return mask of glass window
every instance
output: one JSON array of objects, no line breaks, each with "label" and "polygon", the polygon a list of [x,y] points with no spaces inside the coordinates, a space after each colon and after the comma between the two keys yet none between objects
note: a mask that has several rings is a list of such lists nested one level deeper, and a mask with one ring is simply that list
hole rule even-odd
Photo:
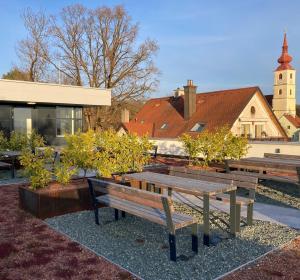
[{"label": "glass window", "polygon": [[74,108],[74,117],[77,119],[82,119],[82,108]]},{"label": "glass window", "polygon": [[168,125],[166,124],[168,123],[164,123],[163,125],[162,123],[161,129],[166,129]]},{"label": "glass window", "polygon": [[281,95],[282,94],[282,90],[280,88],[279,90],[279,95]]},{"label": "glass window", "polygon": [[72,118],[73,116],[73,108],[71,107],[57,107],[57,118]]},{"label": "glass window", "polygon": [[263,129],[263,125],[261,124],[257,125],[255,125],[255,137],[257,138],[261,138],[262,137]]},{"label": "glass window", "polygon": [[201,123],[197,123],[192,127],[191,131],[194,132],[200,132],[204,129],[205,125]]},{"label": "glass window", "polygon": [[14,131],[29,135],[31,133],[32,129],[32,112],[31,108],[21,108],[17,107],[15,108],[14,109]]},{"label": "glass window", "polygon": [[73,134],[79,130],[82,130],[82,108],[64,107],[57,107],[57,111],[56,116],[57,114],[56,123],[56,134],[57,136],[62,137],[66,134]]},{"label": "glass window", "polygon": [[279,80],[282,80],[282,74],[279,74]]},{"label": "glass window", "polygon": [[250,124],[242,124],[241,127],[241,135],[246,137],[250,137]]},{"label": "glass window", "polygon": [[294,78],[293,77],[292,73],[290,73],[290,79]]},{"label": "glass window", "polygon": [[11,107],[9,106],[0,106],[0,130],[3,131],[4,134],[8,136],[10,133],[12,129],[12,124]]},{"label": "glass window", "polygon": [[71,134],[73,133],[72,124],[72,119],[57,119],[57,136],[64,136],[66,134]]}]

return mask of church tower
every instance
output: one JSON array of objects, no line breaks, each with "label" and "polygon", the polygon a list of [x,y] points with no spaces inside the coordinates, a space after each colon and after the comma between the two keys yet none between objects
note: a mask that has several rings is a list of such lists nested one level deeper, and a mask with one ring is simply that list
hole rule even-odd
[{"label": "church tower", "polygon": [[278,119],[282,117],[284,114],[288,114],[294,117],[296,116],[296,71],[290,64],[292,57],[288,53],[288,45],[286,36],[285,32],[284,39],[282,49],[282,53],[278,60],[279,66],[274,72],[274,90],[272,107],[274,112]]}]

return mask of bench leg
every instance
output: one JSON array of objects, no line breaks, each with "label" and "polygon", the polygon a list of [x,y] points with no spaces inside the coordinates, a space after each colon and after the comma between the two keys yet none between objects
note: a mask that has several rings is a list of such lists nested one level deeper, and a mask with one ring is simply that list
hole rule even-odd
[{"label": "bench leg", "polygon": [[98,209],[97,205],[94,205],[94,208],[95,222],[98,226],[99,224],[99,216]]},{"label": "bench leg", "polygon": [[241,205],[242,204],[238,203],[236,205],[236,232],[240,232],[240,228],[241,214]]},{"label": "bench leg", "polygon": [[172,261],[176,261],[176,241],[175,234],[171,234],[170,232],[169,236],[169,240],[170,254],[170,260]]},{"label": "bench leg", "polygon": [[204,228],[203,239],[203,243],[204,245],[209,246],[210,244],[210,235],[209,237],[210,229],[209,212],[209,196],[210,195],[204,194],[203,199],[203,220]]},{"label": "bench leg", "polygon": [[235,237],[236,235],[236,227],[237,229],[236,222],[236,190],[234,190],[230,192],[230,233],[232,237]]},{"label": "bench leg", "polygon": [[193,224],[192,227],[192,251],[195,251],[193,252],[198,253],[198,226],[197,224]]},{"label": "bench leg", "polygon": [[119,218],[119,213],[118,209],[115,209],[115,220],[118,220]]},{"label": "bench leg", "polygon": [[125,218],[126,214],[125,215],[125,211],[121,211],[122,218]]},{"label": "bench leg", "polygon": [[251,204],[248,204],[247,209],[247,225],[251,225],[249,226],[253,225],[253,203],[249,203]]}]

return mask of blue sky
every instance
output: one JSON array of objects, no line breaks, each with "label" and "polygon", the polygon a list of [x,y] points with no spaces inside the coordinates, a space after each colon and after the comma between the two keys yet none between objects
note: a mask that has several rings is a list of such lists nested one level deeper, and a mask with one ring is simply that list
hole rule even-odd
[{"label": "blue sky", "polygon": [[[35,10],[43,9],[50,13],[57,13],[64,6],[80,2],[89,7],[104,6],[112,6],[118,4],[123,4],[135,22],[140,23],[140,30],[139,41],[148,38],[155,39],[161,47],[155,60],[157,65],[161,72],[159,90],[151,96],[161,96],[170,95],[173,89],[184,85],[187,79],[193,79],[198,88],[198,92],[258,85],[265,94],[272,93],[273,79],[273,71],[277,66],[277,59],[280,55],[284,29],[288,32],[289,52],[294,58],[292,65],[300,71],[300,0],[278,0],[212,1],[161,1],[157,0],[107,1],[27,0],[0,0],[0,19],[1,31],[0,36],[1,44],[0,75],[8,71],[17,59],[15,53],[16,42],[26,35],[20,17],[21,10],[29,6]],[[298,102],[300,104],[300,90],[297,90]]]}]

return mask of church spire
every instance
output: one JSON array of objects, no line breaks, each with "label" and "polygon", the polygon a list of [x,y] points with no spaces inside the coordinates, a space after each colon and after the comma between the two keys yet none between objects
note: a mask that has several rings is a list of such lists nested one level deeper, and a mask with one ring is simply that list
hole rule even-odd
[{"label": "church spire", "polygon": [[294,68],[289,64],[292,60],[292,58],[288,53],[288,45],[287,40],[286,33],[284,33],[284,39],[282,49],[282,53],[280,57],[278,59],[278,63],[280,63],[280,65],[276,70],[276,71],[285,70],[291,70]]}]

